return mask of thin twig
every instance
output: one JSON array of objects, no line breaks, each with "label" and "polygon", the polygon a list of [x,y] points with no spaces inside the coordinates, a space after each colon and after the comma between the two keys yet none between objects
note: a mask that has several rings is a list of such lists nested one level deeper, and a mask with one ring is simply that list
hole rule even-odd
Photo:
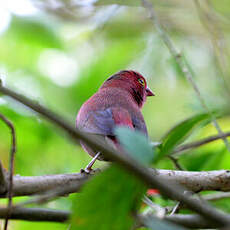
[{"label": "thin twig", "polygon": [[175,206],[173,208],[170,214],[170,216],[173,215],[179,211],[179,208],[181,203],[179,202],[177,202]]},{"label": "thin twig", "polygon": [[201,197],[207,201],[214,201],[226,198],[230,198],[230,192],[220,192],[218,193],[205,195]]},{"label": "thin twig", "polygon": [[[180,164],[179,165],[178,159],[171,155],[168,155],[168,157],[173,163],[176,168],[177,169],[181,171],[185,171],[184,170]],[[175,206],[173,208],[170,214],[171,215],[175,214],[175,213],[179,212],[180,207],[181,203],[180,201],[178,202],[177,202]]]},{"label": "thin twig", "polygon": [[[213,114],[209,109],[204,99],[201,94],[201,92],[198,86],[193,79],[193,72],[192,72],[190,67],[183,56],[181,52],[178,52],[169,36],[168,35],[164,30],[154,10],[152,3],[147,0],[141,0],[144,8],[149,12],[150,18],[155,26],[162,40],[165,44],[174,58],[179,67],[187,80],[192,86],[201,104],[205,111],[209,114],[213,124],[216,129],[220,135],[223,134],[223,133]],[[226,138],[223,137],[222,139],[224,142],[229,152],[230,152],[230,146]]]},{"label": "thin twig", "polygon": [[0,162],[0,194],[5,194],[6,190],[7,192],[7,188],[6,177],[5,172],[2,165],[1,160]]},{"label": "thin twig", "polygon": [[[180,164],[179,165],[178,159],[171,155],[168,155],[168,157],[173,163],[176,169],[181,170],[179,171],[184,171],[184,170]],[[173,208],[172,212],[169,214],[172,215],[176,213],[179,212],[181,202],[179,202],[181,201],[177,202],[175,206]]]},{"label": "thin twig", "polygon": [[185,196],[182,189],[176,185],[173,186],[164,180],[160,180],[155,177],[148,169],[141,164],[135,160],[129,155],[123,152],[114,149],[105,142],[100,138],[90,136],[92,135],[87,134],[72,126],[62,117],[58,116],[46,108],[40,105],[35,103],[29,99],[19,94],[0,85],[0,92],[11,97],[25,105],[29,107],[40,114],[47,119],[61,128],[69,134],[73,141],[79,144],[79,139],[97,151],[100,151],[107,157],[111,160],[117,163],[126,170],[130,172],[134,175],[140,179],[148,186],[153,187],[160,190],[162,194],[167,196],[172,199],[180,201],[186,204],[188,208],[200,214],[206,218],[211,222],[216,222],[223,226],[230,225],[230,219],[226,214],[219,210],[212,207],[206,203],[202,202],[198,202],[191,197]]},{"label": "thin twig", "polygon": [[176,169],[179,170],[184,171],[183,167],[179,164],[178,159],[173,156],[169,155],[167,157],[172,161]]},{"label": "thin twig", "polygon": [[11,121],[8,120],[4,115],[0,114],[0,119],[8,126],[11,131],[11,147],[10,154],[9,171],[9,178],[8,195],[8,211],[6,217],[4,226],[4,230],[7,230],[8,223],[8,219],[10,215],[12,206],[12,201],[13,183],[14,163],[15,156],[16,150],[16,135],[14,126]]},{"label": "thin twig", "polygon": [[180,155],[181,153],[182,152],[186,150],[196,148],[209,143],[223,138],[223,137],[225,138],[229,136],[230,136],[230,132],[226,132],[226,133],[221,134],[208,137],[198,141],[191,142],[187,144],[182,145],[176,148],[172,153],[173,154]]}]

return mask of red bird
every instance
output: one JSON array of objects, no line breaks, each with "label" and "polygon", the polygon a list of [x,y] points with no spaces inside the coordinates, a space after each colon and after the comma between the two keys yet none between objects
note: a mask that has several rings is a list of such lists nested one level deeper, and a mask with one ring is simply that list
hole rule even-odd
[{"label": "red bird", "polygon": [[[102,135],[108,140],[112,141],[117,146],[118,144],[114,132],[115,126],[126,126],[140,131],[147,135],[148,135],[145,122],[141,112],[141,109],[145,101],[147,96],[154,96],[154,94],[147,86],[145,78],[139,72],[128,70],[123,70],[113,75],[106,80],[97,92],[84,103],[80,109],[76,121],[76,127],[87,133]],[[101,154],[94,151],[88,146],[81,142],[81,144],[85,151],[89,153],[94,158],[88,165],[85,170],[85,172],[89,172],[96,159],[105,160]]]}]

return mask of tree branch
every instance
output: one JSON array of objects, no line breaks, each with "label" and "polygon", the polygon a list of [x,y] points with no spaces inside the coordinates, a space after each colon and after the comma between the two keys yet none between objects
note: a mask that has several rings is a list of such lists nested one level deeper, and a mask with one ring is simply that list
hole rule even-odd
[{"label": "tree branch", "polygon": [[47,119],[61,128],[68,133],[74,142],[79,143],[79,139],[83,141],[88,145],[94,149],[103,152],[103,154],[111,160],[117,163],[125,169],[137,177],[141,180],[148,186],[156,188],[160,190],[162,194],[168,197],[182,202],[187,205],[187,207],[196,212],[207,218],[210,222],[216,222],[224,226],[230,225],[230,220],[228,216],[224,213],[212,207],[204,202],[199,202],[191,196],[187,196],[183,193],[183,189],[175,185],[169,185],[169,183],[156,177],[145,167],[141,164],[135,160],[130,155],[118,151],[109,146],[106,142],[99,138],[90,136],[89,134],[87,135],[78,129],[73,127],[63,118],[58,116],[46,108],[38,104],[36,104],[31,100],[19,94],[0,85],[0,92],[11,97],[32,109],[40,114]]},{"label": "tree branch", "polygon": [[[179,214],[175,214],[173,215],[169,215],[165,217],[165,220],[172,222],[176,224],[181,225],[188,228],[200,229],[204,229],[217,228],[221,227],[218,223],[214,223],[210,224],[211,223],[207,221],[207,219],[200,217],[202,216],[197,215],[193,215],[185,214],[187,215]],[[230,219],[230,214],[229,217]]]},{"label": "tree branch", "polygon": [[[39,221],[60,222],[65,222],[69,219],[70,215],[70,212],[68,211],[57,210],[41,208],[23,208],[19,207],[21,208],[14,208],[11,213],[10,219],[20,220],[33,221]],[[176,214],[169,216],[165,216],[165,218],[164,219],[179,225],[190,228],[197,228],[201,229],[210,228],[218,228],[222,226],[218,223],[214,223],[210,224],[207,220],[203,218],[198,215],[191,215]],[[5,218],[7,210],[7,208],[0,208],[0,219],[1,219]],[[230,214],[228,217],[230,218]]]},{"label": "tree branch", "polygon": [[[33,176],[14,176],[13,196],[27,196],[31,195],[40,194],[49,191],[54,191],[53,195],[60,196],[79,191],[82,185],[87,181],[90,176],[86,174],[82,173],[74,173],[72,174],[59,174],[55,175]],[[212,190],[221,191],[230,191],[230,170],[209,171],[195,172],[187,171],[165,170],[157,170],[149,169],[149,171],[155,179],[168,183],[173,184],[178,184],[184,186],[188,190],[195,192]],[[6,193],[2,193],[0,197],[6,197]],[[57,188],[61,188],[60,190]]]},{"label": "tree branch", "polygon": [[[83,182],[87,180],[89,176],[87,174],[81,173],[74,173],[72,174],[59,174],[55,175],[33,176],[14,176],[13,195],[14,196],[28,196],[42,193],[46,192],[50,190],[57,190],[57,188],[63,188],[63,194],[60,195],[65,195],[65,188],[66,190],[66,194],[77,192],[81,186]],[[5,194],[0,194],[0,197],[4,197],[7,195]]]},{"label": "tree branch", "polygon": [[1,161],[0,162],[0,194],[2,194],[6,193],[7,189],[7,185],[6,180],[5,170],[3,168]]},{"label": "tree branch", "polygon": [[[55,210],[42,208],[27,208],[17,207],[12,210],[10,217],[10,219],[17,219],[31,221],[42,221],[59,222],[63,222],[67,221],[70,215],[70,212],[68,211]],[[7,208],[0,208],[0,218],[4,219],[7,214]]]},{"label": "tree branch", "polygon": [[191,142],[187,144],[182,145],[176,148],[172,153],[172,154],[181,155],[183,151],[190,149],[196,148],[209,143],[223,138],[223,137],[227,138],[226,137],[230,136],[230,132],[228,132],[218,135],[216,135],[205,138],[204,139],[192,142]]},{"label": "tree branch", "polygon": [[218,193],[210,194],[202,196],[202,199],[205,199],[207,201],[214,201],[226,198],[230,198],[230,192],[222,192]]},{"label": "tree branch", "polygon": [[9,172],[9,173],[8,194],[7,192],[8,198],[8,212],[6,216],[4,227],[4,230],[7,230],[8,222],[8,216],[10,215],[12,204],[12,200],[13,182],[14,166],[14,162],[16,150],[16,135],[14,126],[11,121],[8,120],[4,115],[0,114],[0,118],[8,127],[11,131],[11,138],[12,140],[10,154]]}]

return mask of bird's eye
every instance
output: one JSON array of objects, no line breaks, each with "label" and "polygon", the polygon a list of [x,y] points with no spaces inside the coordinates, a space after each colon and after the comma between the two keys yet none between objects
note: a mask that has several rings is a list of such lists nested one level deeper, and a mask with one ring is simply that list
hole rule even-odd
[{"label": "bird's eye", "polygon": [[138,81],[142,86],[145,86],[145,83],[143,79],[139,78]]}]

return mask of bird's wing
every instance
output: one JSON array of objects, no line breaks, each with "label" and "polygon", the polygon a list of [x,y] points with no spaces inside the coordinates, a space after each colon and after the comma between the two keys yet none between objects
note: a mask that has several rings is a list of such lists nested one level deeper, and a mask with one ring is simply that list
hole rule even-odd
[{"label": "bird's wing", "polygon": [[132,117],[132,121],[134,129],[138,130],[145,134],[147,137],[148,135],[147,128],[144,120],[141,114],[139,117],[135,116]]},{"label": "bird's wing", "polygon": [[115,126],[127,126],[131,128],[133,128],[133,122],[131,117],[128,111],[122,108],[118,107],[112,107],[114,108],[109,108],[105,110],[93,111],[89,112],[87,116],[87,117],[83,123],[82,123],[80,128],[84,131],[90,133],[99,134],[107,136],[114,136],[114,130]]}]

